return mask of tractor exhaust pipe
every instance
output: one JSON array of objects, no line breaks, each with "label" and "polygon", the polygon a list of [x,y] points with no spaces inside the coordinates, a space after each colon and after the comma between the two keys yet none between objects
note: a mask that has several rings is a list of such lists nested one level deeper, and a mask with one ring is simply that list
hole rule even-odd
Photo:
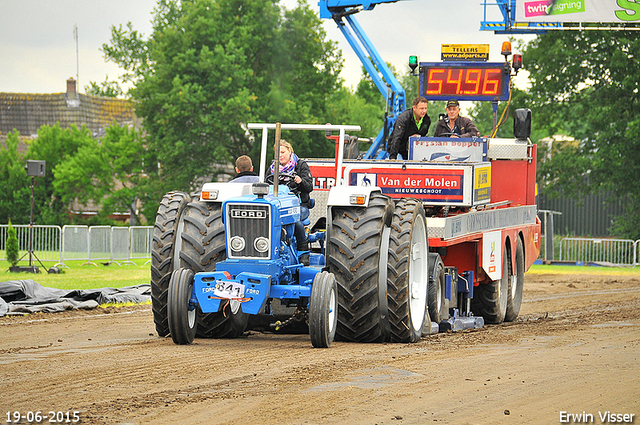
[{"label": "tractor exhaust pipe", "polygon": [[274,180],[274,190],[273,192],[275,197],[278,197],[279,177],[279,153],[281,134],[281,123],[277,121],[275,131],[274,159],[274,174],[273,172]]}]

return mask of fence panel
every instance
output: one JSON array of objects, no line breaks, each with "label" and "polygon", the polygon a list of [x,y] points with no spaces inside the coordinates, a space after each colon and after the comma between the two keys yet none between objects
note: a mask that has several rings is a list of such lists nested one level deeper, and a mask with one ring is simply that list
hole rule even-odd
[{"label": "fence panel", "polygon": [[[59,226],[49,225],[33,225],[33,241],[32,248],[34,257],[32,261],[51,262],[59,263],[61,260],[61,238],[62,230]],[[29,255],[30,225],[13,225],[19,242],[19,248],[21,256],[20,262],[29,261]],[[6,245],[8,225],[0,225],[0,260],[7,260],[6,255]]]},{"label": "fence panel", "polygon": [[132,226],[130,229],[130,259],[151,259],[151,251],[153,232],[153,226]]},{"label": "fence panel", "polygon": [[111,262],[111,226],[91,226],[89,229],[88,259],[85,264],[97,265],[93,261],[106,261]]},{"label": "fence panel", "polygon": [[62,258],[61,262],[63,266],[66,266],[65,261],[72,260],[89,260],[89,228],[85,225],[67,225],[63,227]]},{"label": "fence panel", "polygon": [[126,263],[135,264],[130,259],[130,229],[127,227],[111,227],[111,261],[119,265]]},{"label": "fence panel", "polygon": [[565,261],[588,262],[596,262],[609,263],[615,265],[622,265],[631,266],[636,263],[636,243],[632,240],[610,239],[567,238],[562,238],[560,245],[560,260]]}]

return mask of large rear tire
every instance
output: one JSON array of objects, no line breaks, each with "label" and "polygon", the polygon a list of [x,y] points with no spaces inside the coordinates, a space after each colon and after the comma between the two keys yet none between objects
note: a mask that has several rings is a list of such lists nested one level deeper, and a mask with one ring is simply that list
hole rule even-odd
[{"label": "large rear tire", "polygon": [[167,293],[171,276],[174,269],[174,257],[178,232],[178,227],[181,216],[190,199],[189,195],[183,192],[175,191],[166,194],[161,201],[157,213],[153,233],[151,255],[151,291],[152,309],[156,331],[160,337],[168,336],[169,332],[167,313]]},{"label": "large rear tire", "polygon": [[[201,201],[188,203],[182,218],[181,234],[181,249],[179,253],[180,266],[188,268],[196,272],[208,272],[215,271],[217,263],[226,259],[226,245],[224,229],[221,216],[221,204]],[[247,315],[243,313],[240,303],[236,301],[221,304],[220,311],[212,313],[203,313],[199,310],[197,333],[197,337],[219,338],[226,337],[233,338],[242,335],[246,328],[248,320]]]},{"label": "large rear tire", "polygon": [[389,242],[387,284],[389,318],[392,342],[415,342],[420,341],[427,308],[428,264],[428,245],[425,214],[422,203],[415,199],[400,199],[396,204],[392,222]]},{"label": "large rear tire", "polygon": [[435,253],[429,253],[429,273],[428,296],[428,308],[431,321],[439,324],[442,321],[448,319],[445,279],[445,268],[442,260],[439,254]]},{"label": "large rear tire", "polygon": [[332,212],[332,219],[329,230],[329,238],[327,244],[327,263],[330,272],[335,275],[338,285],[338,322],[335,339],[356,342],[380,342],[387,341],[390,335],[386,296],[387,252],[389,228],[393,212],[393,204],[389,197],[375,192],[371,197],[368,207],[333,207]]},{"label": "large rear tire", "polygon": [[518,237],[516,246],[515,269],[514,273],[510,276],[508,289],[509,295],[507,303],[507,308],[504,321],[513,322],[518,316],[522,301],[525,269],[525,263],[524,248],[522,240]]},{"label": "large rear tire", "polygon": [[311,340],[313,347],[320,348],[326,348],[330,347],[335,337],[338,313],[337,292],[337,286],[334,274],[326,272],[320,272],[315,277],[312,286],[309,307],[309,331]]},{"label": "large rear tire", "polygon": [[183,268],[179,268],[172,273],[169,285],[167,301],[168,323],[171,336],[174,343],[182,345],[192,343],[196,334],[196,326],[197,309],[195,305],[190,305],[189,301],[193,291],[194,275],[193,271]]},{"label": "large rear tire", "polygon": [[476,314],[482,316],[487,323],[492,324],[501,324],[505,319],[509,294],[508,292],[510,271],[510,263],[506,246],[503,248],[502,269],[502,278],[497,280],[493,280],[488,283],[482,284],[475,288],[475,293],[472,302],[472,311]]}]

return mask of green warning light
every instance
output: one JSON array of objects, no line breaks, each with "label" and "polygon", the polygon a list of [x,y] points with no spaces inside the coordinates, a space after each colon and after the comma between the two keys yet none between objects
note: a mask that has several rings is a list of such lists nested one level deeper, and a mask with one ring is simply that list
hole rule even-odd
[{"label": "green warning light", "polygon": [[409,57],[409,66],[411,69],[413,74],[418,65],[418,60],[417,56],[413,55],[412,55],[410,56]]}]

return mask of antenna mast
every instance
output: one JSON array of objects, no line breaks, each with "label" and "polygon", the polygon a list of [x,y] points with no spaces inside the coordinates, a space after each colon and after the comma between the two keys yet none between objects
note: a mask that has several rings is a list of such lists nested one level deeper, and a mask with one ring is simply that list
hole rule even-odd
[{"label": "antenna mast", "polygon": [[76,23],[74,26],[74,38],[76,42],[76,61],[77,65],[76,76],[76,82],[77,92],[79,93],[80,89],[79,80],[79,60],[78,39],[78,28]]}]

